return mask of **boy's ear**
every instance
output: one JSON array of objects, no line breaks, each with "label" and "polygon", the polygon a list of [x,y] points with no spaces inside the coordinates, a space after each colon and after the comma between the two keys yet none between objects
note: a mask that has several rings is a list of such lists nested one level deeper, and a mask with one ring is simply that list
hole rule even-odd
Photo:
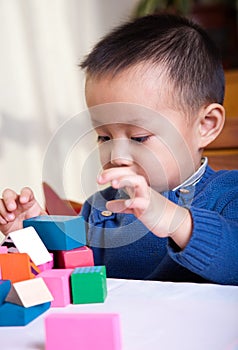
[{"label": "boy's ear", "polygon": [[217,103],[212,103],[203,110],[201,116],[200,114],[199,130],[200,136],[200,140],[199,144],[200,150],[204,148],[218,137],[223,128],[225,120],[225,110],[223,106]]}]

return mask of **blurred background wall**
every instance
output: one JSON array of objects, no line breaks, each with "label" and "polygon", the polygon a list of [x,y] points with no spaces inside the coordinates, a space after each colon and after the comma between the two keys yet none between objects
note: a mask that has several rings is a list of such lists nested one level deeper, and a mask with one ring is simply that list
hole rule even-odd
[{"label": "blurred background wall", "polygon": [[[0,45],[1,49],[0,60],[0,193],[7,187],[18,191],[24,186],[30,186],[34,191],[39,201],[43,204],[42,181],[46,180],[42,171],[45,157],[52,137],[60,126],[75,115],[82,112],[86,107],[84,100],[84,75],[77,66],[82,59],[99,39],[112,28],[130,17],[138,0],[0,0]],[[70,161],[71,167],[64,175],[64,180],[67,197],[73,200],[84,200],[78,188],[80,166],[82,166],[83,158],[75,154]],[[52,162],[60,162],[60,148],[54,155]],[[90,181],[95,178],[94,169],[89,170]],[[53,187],[57,190],[57,184],[51,183]]]}]

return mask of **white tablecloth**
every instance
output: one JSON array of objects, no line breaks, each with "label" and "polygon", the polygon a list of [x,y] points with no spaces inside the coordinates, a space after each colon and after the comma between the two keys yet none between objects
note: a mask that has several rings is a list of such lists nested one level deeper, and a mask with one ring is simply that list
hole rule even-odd
[{"label": "white tablecloth", "polygon": [[108,295],[105,302],[101,304],[71,305],[64,308],[52,308],[25,327],[0,327],[0,350],[44,350],[45,343],[44,318],[46,314],[60,312],[80,312],[119,313],[120,316],[123,350],[238,350],[238,287],[203,284],[175,283],[108,279]]}]

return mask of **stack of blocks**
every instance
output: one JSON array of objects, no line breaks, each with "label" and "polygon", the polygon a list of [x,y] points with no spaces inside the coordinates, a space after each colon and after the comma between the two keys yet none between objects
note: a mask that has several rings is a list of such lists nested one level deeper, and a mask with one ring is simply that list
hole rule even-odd
[{"label": "stack of blocks", "polygon": [[[32,280],[41,279],[47,287],[50,296],[47,301],[47,306],[41,308],[42,312],[49,308],[50,301],[52,307],[63,307],[71,303],[77,304],[84,303],[104,302],[107,294],[106,281],[106,271],[104,266],[94,266],[93,254],[91,249],[85,246],[86,242],[85,224],[82,216],[40,216],[23,221],[23,225],[24,229],[10,233],[10,237],[17,249],[17,253],[8,253],[5,246],[1,246],[0,255],[1,286],[0,293],[0,314],[12,305],[11,310],[8,314],[13,319],[5,322],[3,317],[0,326],[17,325],[25,325],[39,315],[35,311],[37,305],[43,304],[41,297],[37,294],[40,302],[31,305],[22,303],[24,297],[22,289],[17,288],[16,282],[28,282],[28,288],[34,288]],[[31,314],[31,317],[26,317],[26,319],[18,322],[14,319],[14,315],[18,312],[19,307],[23,308],[25,313]],[[53,268],[53,255],[60,268]]]},{"label": "stack of blocks", "polygon": [[[5,245],[0,246],[0,326],[22,326],[26,325],[51,307],[63,307],[71,303],[75,304],[96,303],[104,302],[107,295],[106,274],[105,266],[94,266],[94,262],[92,250],[86,246],[86,237],[84,219],[80,216],[41,216],[23,221],[24,229],[12,232],[7,239],[13,242],[13,250],[8,249]],[[119,325],[119,316],[115,314],[57,314],[48,315],[45,320],[46,344],[46,350],[57,350],[81,348],[87,350],[121,350],[121,341]],[[58,268],[52,268],[55,261]]]}]

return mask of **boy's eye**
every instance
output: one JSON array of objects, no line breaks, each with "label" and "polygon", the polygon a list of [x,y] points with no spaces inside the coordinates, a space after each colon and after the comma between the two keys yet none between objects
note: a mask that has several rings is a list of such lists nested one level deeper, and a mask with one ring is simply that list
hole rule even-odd
[{"label": "boy's eye", "polygon": [[97,138],[97,142],[100,143],[102,143],[110,140],[110,137],[108,136],[100,136],[100,134]]},{"label": "boy's eye", "polygon": [[141,136],[139,137],[131,137],[131,140],[139,143],[142,143],[148,140],[150,136]]}]

